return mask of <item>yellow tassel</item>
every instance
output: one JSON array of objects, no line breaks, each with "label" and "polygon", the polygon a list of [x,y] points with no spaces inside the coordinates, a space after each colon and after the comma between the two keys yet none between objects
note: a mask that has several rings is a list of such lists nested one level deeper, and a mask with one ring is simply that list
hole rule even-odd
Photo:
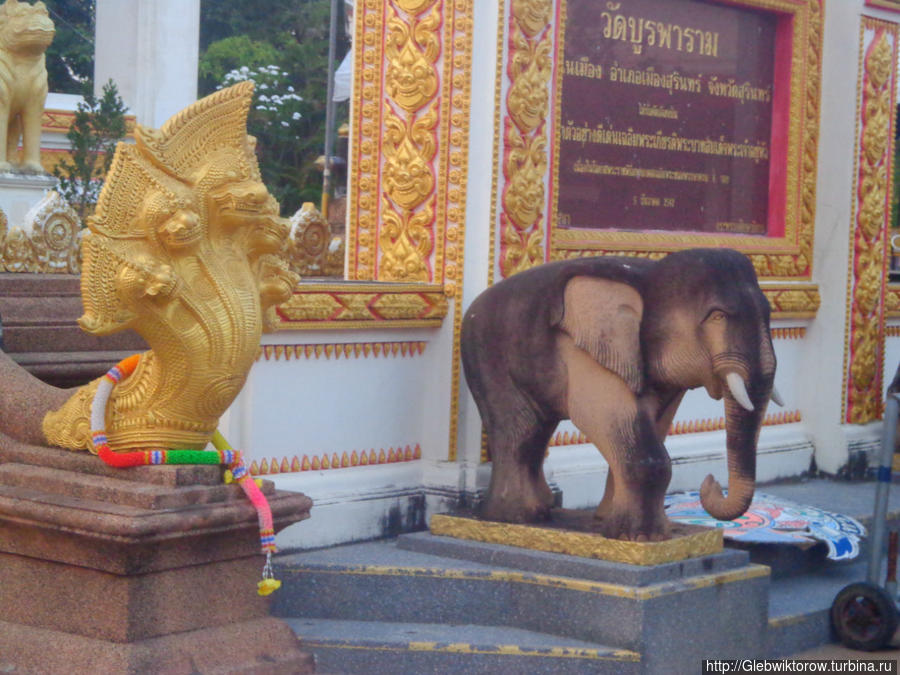
[{"label": "yellow tassel", "polygon": [[281,581],[271,578],[266,578],[257,583],[259,596],[267,596],[277,590],[281,587]]}]

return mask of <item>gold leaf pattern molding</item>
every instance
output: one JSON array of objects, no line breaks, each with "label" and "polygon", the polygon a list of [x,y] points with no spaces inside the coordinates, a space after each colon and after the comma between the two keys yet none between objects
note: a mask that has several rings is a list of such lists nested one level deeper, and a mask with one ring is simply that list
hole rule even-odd
[{"label": "gold leaf pattern molding", "polygon": [[441,53],[441,3],[421,1],[388,3],[387,33],[385,50],[388,61],[385,78],[383,165],[381,224],[379,235],[380,254],[378,278],[387,281],[432,281],[431,257],[435,241],[433,200],[436,182],[434,161],[437,150],[436,128],[439,116],[435,98],[439,84],[437,61]]},{"label": "gold leaf pattern molding", "polygon": [[261,347],[260,357],[266,361],[286,361],[304,359],[308,360],[319,359],[341,359],[377,357],[404,357],[424,354],[427,342],[421,341],[399,341],[397,342],[365,342],[291,345],[265,345]]},{"label": "gold leaf pattern molding", "polygon": [[779,319],[790,318],[811,318],[815,317],[821,302],[820,294],[817,286],[811,284],[807,285],[787,285],[783,286],[764,284],[762,289],[770,303],[773,318]]},{"label": "gold leaf pattern molding", "polygon": [[553,69],[553,32],[550,26],[553,3],[549,0],[520,0],[512,3],[509,21],[510,42],[508,74],[509,88],[506,100],[507,115],[504,120],[504,138],[503,173],[505,180],[501,198],[503,208],[500,214],[500,271],[503,278],[543,263],[545,259],[545,228],[546,192],[544,182],[548,166],[547,119],[550,107],[550,85]]},{"label": "gold leaf pattern molding", "polygon": [[277,330],[292,330],[300,328],[324,328],[347,327],[371,328],[378,326],[438,326],[448,310],[447,297],[435,286],[391,286],[384,284],[336,284],[332,285],[302,284],[288,301],[279,306],[276,311],[280,319]]},{"label": "gold leaf pattern molding", "polygon": [[863,53],[858,144],[858,176],[854,220],[851,230],[851,253],[849,281],[850,305],[844,380],[845,394],[843,404],[845,422],[863,424],[881,417],[881,400],[885,314],[886,244],[892,151],[893,93],[895,89],[898,27],[863,17],[862,36],[871,35],[871,41]]},{"label": "gold leaf pattern molding", "polygon": [[349,452],[344,451],[340,455],[336,452],[328,453],[295,455],[291,458],[283,457],[279,459],[274,457],[251,461],[250,472],[254,475],[268,475],[312,471],[342,469],[360,466],[370,466],[415,461],[422,457],[420,444],[385,448]]}]

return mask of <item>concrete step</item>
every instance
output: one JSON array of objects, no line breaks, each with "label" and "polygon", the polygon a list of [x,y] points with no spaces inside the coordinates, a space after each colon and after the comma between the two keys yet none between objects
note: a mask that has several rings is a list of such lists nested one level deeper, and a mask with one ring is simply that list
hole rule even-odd
[{"label": "concrete step", "polygon": [[[284,618],[393,624],[438,624],[442,631],[473,624],[525,631],[641,655],[639,672],[692,671],[703,657],[734,658],[747,655],[762,656],[766,637],[768,568],[749,564],[746,552],[732,551],[667,565],[642,567],[435,537],[429,533],[416,533],[391,540],[345,546],[278,557],[276,562],[284,587],[274,598],[273,613]],[[397,659],[397,668],[424,657],[404,651]],[[722,614],[715,617],[702,609],[713,603]],[[433,552],[450,546],[454,555],[437,555]],[[739,619],[742,630],[723,630]],[[578,672],[597,672],[582,661]],[[433,554],[414,550],[422,545]],[[447,638],[433,642],[453,642]]]},{"label": "concrete step", "polygon": [[464,673],[471,675],[533,674],[574,675],[585,673],[638,673],[640,668],[640,655],[634,652],[548,634],[502,626],[466,624],[403,623],[382,621],[355,621],[320,619],[287,619],[306,649],[316,654],[317,673],[417,675],[428,673]]},{"label": "concrete step", "polygon": [[[278,556],[277,563],[286,586],[275,598],[274,612],[295,621],[295,629],[324,660],[343,658],[348,672],[541,672],[535,664],[552,664],[547,672],[671,672],[673,662],[693,673],[700,657],[785,657],[833,641],[828,611],[841,588],[866,578],[867,554],[846,562],[827,561],[824,546],[735,546],[726,542],[726,552],[715,556],[646,568],[416,533],[393,539]],[[820,481],[764,486],[761,490],[800,503],[844,513],[870,523],[876,484]],[[504,644],[509,650],[571,646],[558,640],[576,640],[594,661],[571,657],[542,661],[533,656],[504,661],[498,650]],[[900,489],[892,490],[888,517],[894,521],[900,513]],[[518,631],[550,641],[542,644],[512,638]],[[476,640],[459,631],[471,625],[494,628],[473,628]],[[770,578],[767,568],[751,561],[763,561],[776,566]],[[511,631],[501,638],[479,639],[495,632]],[[723,635],[721,626],[733,626],[734,638]],[[452,660],[466,656],[474,665]]]}]

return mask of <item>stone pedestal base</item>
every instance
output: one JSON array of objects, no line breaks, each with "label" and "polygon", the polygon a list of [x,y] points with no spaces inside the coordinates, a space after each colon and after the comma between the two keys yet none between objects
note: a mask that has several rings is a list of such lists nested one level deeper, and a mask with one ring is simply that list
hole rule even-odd
[{"label": "stone pedestal base", "polygon": [[0,672],[39,674],[77,673],[130,674],[158,673],[177,674],[291,675],[314,672],[314,657],[298,649],[296,636],[287,624],[276,618],[266,618],[218,627],[197,630],[128,643],[118,643],[0,621]]},{"label": "stone pedestal base", "polygon": [[31,225],[27,223],[26,215],[43,197],[48,190],[56,189],[58,181],[55,177],[47,175],[33,175],[9,173],[0,173],[0,208],[7,217],[9,227],[22,227],[29,233]]},{"label": "stone pedestal base", "polygon": [[[0,672],[53,673],[313,673],[313,664],[286,623],[268,616],[268,600],[255,593],[264,560],[259,551],[257,514],[237,485],[223,485],[220,466],[168,466],[115,470],[91,454],[22,445],[0,434]],[[307,517],[312,503],[305,495],[275,491],[270,482],[263,485],[271,506],[276,530]]]}]

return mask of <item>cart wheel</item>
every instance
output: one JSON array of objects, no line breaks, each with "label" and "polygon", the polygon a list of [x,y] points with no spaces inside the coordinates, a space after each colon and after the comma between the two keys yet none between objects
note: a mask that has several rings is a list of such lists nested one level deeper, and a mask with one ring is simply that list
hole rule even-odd
[{"label": "cart wheel", "polygon": [[839,638],[844,645],[854,649],[870,651],[884,647],[891,639],[898,625],[897,609],[891,596],[880,586],[866,582],[850,584],[840,591],[834,600],[831,610],[832,623]]}]

